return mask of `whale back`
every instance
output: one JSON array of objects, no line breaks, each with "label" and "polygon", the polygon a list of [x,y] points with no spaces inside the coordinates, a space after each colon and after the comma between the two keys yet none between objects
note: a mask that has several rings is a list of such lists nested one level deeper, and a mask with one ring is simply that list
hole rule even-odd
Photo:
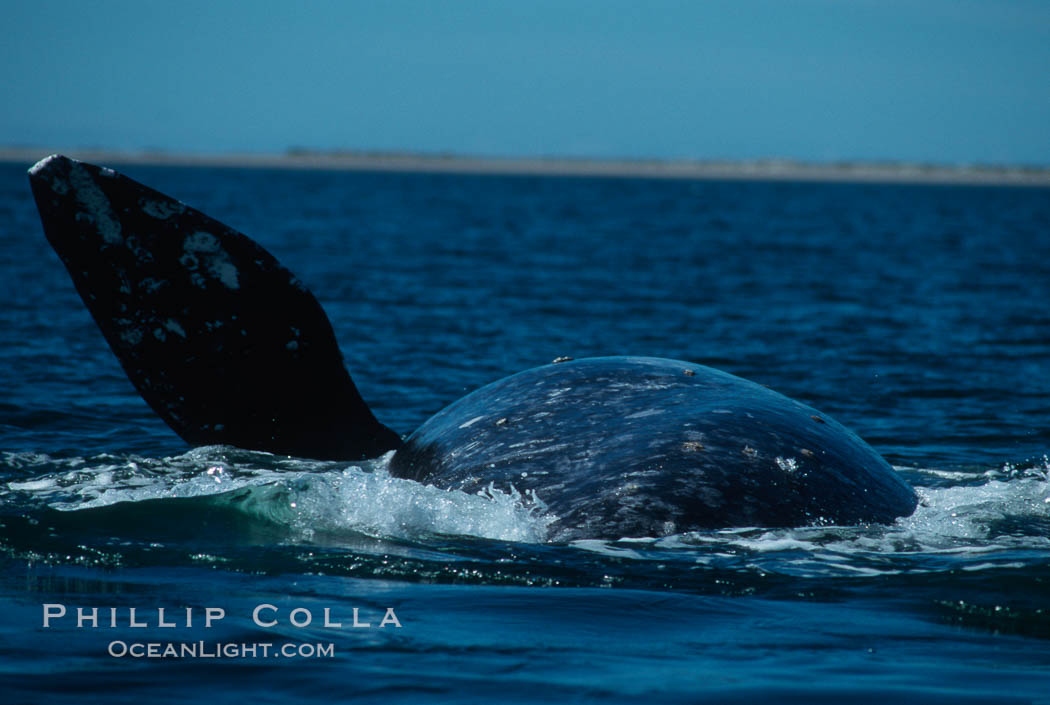
[{"label": "whale back", "polygon": [[220,444],[320,459],[357,459],[374,457],[401,444],[399,436],[376,420],[347,373],[330,324],[316,298],[276,259],[250,239],[202,213],[111,170],[53,155],[30,169],[30,182],[47,238],[66,267],[79,294],[138,392],[175,432],[191,445]]},{"label": "whale back", "polygon": [[886,523],[915,510],[917,499],[912,489],[879,454],[851,431],[820,412],[755,383],[701,365],[655,358],[609,357],[559,363],[528,370],[485,386],[439,412],[414,432],[390,462],[394,474],[474,493],[491,485],[503,491],[534,492],[556,518],[552,528],[555,538],[657,536],[693,530],[751,526],[786,527],[819,524]]}]

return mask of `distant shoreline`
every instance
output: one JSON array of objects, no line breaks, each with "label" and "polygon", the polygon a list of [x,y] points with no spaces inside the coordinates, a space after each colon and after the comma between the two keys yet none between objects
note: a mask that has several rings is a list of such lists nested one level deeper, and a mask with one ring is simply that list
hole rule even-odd
[{"label": "distant shoreline", "polygon": [[290,150],[287,154],[229,153],[219,154],[87,149],[0,148],[0,162],[31,164],[49,154],[58,152],[74,158],[105,165],[146,165],[433,173],[439,173],[702,180],[802,181],[814,182],[987,185],[1050,187],[1050,168],[998,166],[953,166],[884,162],[809,163],[786,160],[725,161],[569,158],[505,158],[413,153]]}]

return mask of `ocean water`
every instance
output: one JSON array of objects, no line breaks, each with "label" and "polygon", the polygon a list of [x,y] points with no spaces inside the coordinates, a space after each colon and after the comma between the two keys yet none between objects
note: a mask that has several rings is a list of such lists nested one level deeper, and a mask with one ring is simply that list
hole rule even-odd
[{"label": "ocean water", "polygon": [[[318,462],[222,447],[186,448],[133,390],[42,235],[22,165],[0,164],[0,642],[1,702],[332,702],[797,702],[1050,703],[1050,189],[682,181],[129,167],[121,171],[208,213],[256,239],[310,286],[329,314],[355,382],[382,422],[405,435],[442,407],[487,382],[562,356],[651,355],[700,362],[759,382],[820,409],[858,432],[915,486],[923,501],[914,515],[888,526],[740,528],[672,536],[551,542],[545,506],[509,485],[469,496],[390,477],[384,458],[361,463]],[[163,655],[168,644],[194,646],[197,655]]]}]

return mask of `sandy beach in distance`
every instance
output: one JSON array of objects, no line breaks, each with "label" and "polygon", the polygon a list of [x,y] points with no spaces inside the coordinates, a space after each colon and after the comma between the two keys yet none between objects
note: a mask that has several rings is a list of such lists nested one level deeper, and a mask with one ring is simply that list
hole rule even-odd
[{"label": "sandy beach in distance", "polygon": [[718,180],[753,180],[998,185],[1050,187],[1050,167],[1024,167],[989,165],[959,166],[882,162],[811,163],[788,160],[728,161],[571,158],[505,158],[416,153],[290,150],[285,153],[183,153],[159,151],[128,151],[47,147],[33,148],[0,148],[0,162],[31,164],[48,154],[59,153],[78,159],[104,165],[138,164],[187,166],[479,174]]}]

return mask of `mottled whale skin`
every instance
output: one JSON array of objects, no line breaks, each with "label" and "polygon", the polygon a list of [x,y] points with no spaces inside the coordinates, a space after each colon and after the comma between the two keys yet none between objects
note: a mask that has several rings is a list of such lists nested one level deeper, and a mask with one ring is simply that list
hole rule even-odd
[{"label": "mottled whale skin", "polygon": [[657,358],[607,357],[562,362],[532,369],[491,383],[441,410],[404,440],[376,419],[349,377],[329,321],[315,298],[291,273],[252,240],[192,208],[113,171],[56,155],[40,161],[28,174],[46,235],[132,383],[155,411],[190,445],[221,444],[317,459],[360,460],[395,450],[389,465],[394,475],[472,493],[490,487],[534,493],[556,518],[551,528],[554,539],[660,536],[694,530],[749,526],[786,527],[816,524],[886,523],[913,512],[918,502],[913,490],[868,444],[828,416],[755,383],[701,365]]},{"label": "mottled whale skin", "polygon": [[420,426],[391,460],[393,473],[469,492],[512,484],[519,492],[535,491],[557,518],[551,532],[559,538],[649,536],[723,527],[885,523],[915,510],[915,494],[878,453],[847,428],[814,409],[757,384],[705,366],[660,358],[610,357],[563,362],[528,370],[492,383],[453,403]]},{"label": "mottled whale skin", "polygon": [[312,294],[269,253],[245,236],[194,209],[108,169],[54,155],[33,166],[28,175],[47,239],[67,268],[75,286],[137,391],[174,431],[191,445],[223,444],[317,459],[365,459],[400,446],[400,436],[377,421],[351,381],[327,316]]}]

